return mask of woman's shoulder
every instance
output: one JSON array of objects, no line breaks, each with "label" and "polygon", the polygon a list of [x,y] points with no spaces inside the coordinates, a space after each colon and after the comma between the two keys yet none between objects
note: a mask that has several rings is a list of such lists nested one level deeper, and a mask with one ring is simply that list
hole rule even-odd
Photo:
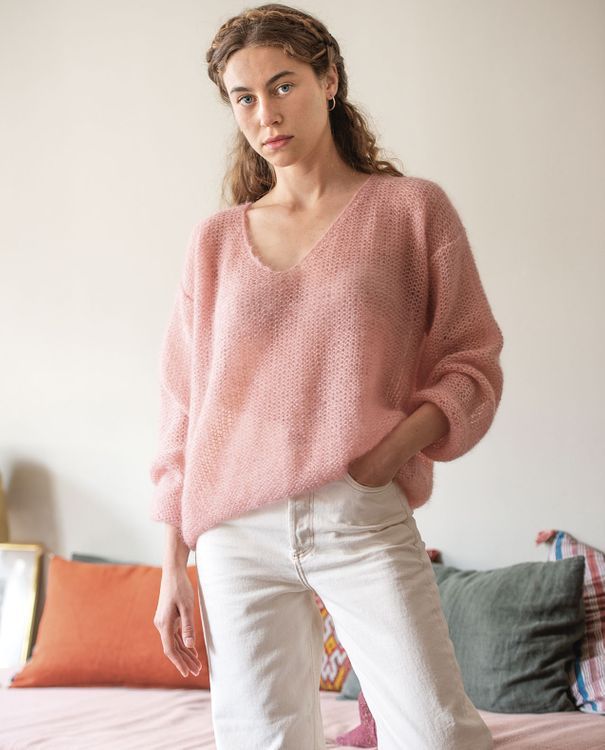
[{"label": "woman's shoulder", "polygon": [[431,205],[447,199],[445,191],[437,182],[428,178],[412,175],[393,175],[388,174],[380,174],[377,183],[377,187],[384,189],[396,199],[406,201],[413,204],[418,207],[427,207]]},{"label": "woman's shoulder", "polygon": [[387,194],[392,197],[395,207],[405,207],[407,211],[422,216],[427,221],[433,221],[441,219],[458,224],[459,218],[455,204],[444,187],[434,180],[425,177],[405,175],[401,176],[383,175],[380,182],[387,188]]},{"label": "woman's shoulder", "polygon": [[455,203],[443,186],[436,181],[425,177],[405,175],[382,175],[376,193],[377,200],[386,207],[393,216],[399,216],[415,227],[423,241],[432,248],[440,247],[451,242],[466,230]]},{"label": "woman's shoulder", "polygon": [[219,241],[233,231],[239,231],[239,225],[241,221],[241,213],[244,204],[237,204],[230,206],[218,209],[199,218],[192,228],[192,235],[196,237],[199,241],[206,240],[214,240]]}]

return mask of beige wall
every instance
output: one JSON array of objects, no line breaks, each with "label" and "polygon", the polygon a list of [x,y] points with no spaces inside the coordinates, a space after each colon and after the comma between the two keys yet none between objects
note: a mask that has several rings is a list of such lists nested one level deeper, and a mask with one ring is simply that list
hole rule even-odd
[{"label": "beige wall", "polygon": [[[41,541],[62,556],[77,551],[159,564],[164,528],[148,519],[151,486],[147,471],[156,443],[158,351],[192,224],[219,208],[219,190],[232,121],[205,72],[204,54],[217,27],[244,4],[186,1],[3,0],[0,5],[1,274],[2,365],[0,467],[7,487],[12,541]],[[452,198],[464,221],[493,310],[504,332],[504,395],[492,430],[472,452],[449,464],[436,464],[434,497],[415,515],[427,546],[440,547],[450,565],[485,568],[545,557],[533,538],[542,528],[562,528],[605,550],[605,411],[602,387],[604,367],[604,238],[605,2],[548,0],[451,2],[383,0],[374,4],[336,0],[298,4],[321,18],[341,43],[350,79],[350,96],[368,115],[388,155],[400,157],[407,173],[438,181]]]}]

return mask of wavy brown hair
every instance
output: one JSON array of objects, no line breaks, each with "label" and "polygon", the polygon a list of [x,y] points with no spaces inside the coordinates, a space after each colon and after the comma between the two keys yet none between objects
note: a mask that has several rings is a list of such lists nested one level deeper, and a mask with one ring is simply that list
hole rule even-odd
[{"label": "wavy brown hair", "polygon": [[[217,85],[222,100],[230,106],[230,100],[222,76],[230,56],[236,51],[248,46],[270,46],[282,49],[284,53],[311,66],[319,80],[327,73],[332,63],[336,66],[339,80],[335,106],[329,113],[330,126],[335,145],[342,159],[357,171],[368,173],[378,172],[400,176],[404,174],[389,161],[380,157],[380,150],[360,108],[347,100],[348,78],[338,43],[320,20],[300,10],[283,4],[272,3],[246,9],[223,23],[216,34],[206,54],[209,78]],[[229,205],[258,200],[275,185],[275,174],[273,166],[252,148],[242,132],[237,130],[230,154],[231,164],[223,179],[223,199],[227,188],[230,192]]]}]

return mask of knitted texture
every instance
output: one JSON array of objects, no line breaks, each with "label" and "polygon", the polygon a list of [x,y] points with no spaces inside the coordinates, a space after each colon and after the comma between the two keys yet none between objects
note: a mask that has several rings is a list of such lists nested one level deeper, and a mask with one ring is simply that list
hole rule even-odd
[{"label": "knitted texture", "polygon": [[468,452],[488,431],[501,398],[503,379],[499,358],[504,339],[486,297],[463,224],[449,197],[437,183],[420,177],[373,174],[368,177],[309,253],[294,266],[279,271],[262,262],[250,244],[246,214],[250,201],[223,209],[198,222],[191,233],[176,295],[161,348],[159,372],[160,388],[159,442],[149,470],[154,489],[151,519],[175,526],[191,550],[202,532],[225,520],[342,477],[351,461],[367,452],[426,400],[437,405],[448,418],[449,432],[403,464],[395,477],[415,510],[432,495],[434,461],[450,461]]},{"label": "knitted texture", "polygon": [[351,730],[336,736],[335,740],[337,745],[346,745],[355,747],[370,748],[376,748],[378,744],[375,720],[366,702],[362,691],[359,692],[358,699],[358,706],[360,718],[360,724]]}]

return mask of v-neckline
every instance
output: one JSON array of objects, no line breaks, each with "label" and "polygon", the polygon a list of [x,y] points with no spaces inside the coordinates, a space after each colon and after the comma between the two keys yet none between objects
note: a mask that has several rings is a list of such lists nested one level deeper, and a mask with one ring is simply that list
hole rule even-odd
[{"label": "v-neckline", "polygon": [[370,173],[366,180],[361,184],[333,221],[305,255],[294,265],[284,269],[276,269],[269,266],[255,253],[249,235],[247,223],[247,211],[254,201],[246,201],[240,205],[240,226],[243,242],[248,256],[254,263],[259,268],[269,273],[282,274],[298,270],[312,257],[316,255],[319,247],[325,242],[345,216],[357,201],[361,194],[374,177],[376,173]]}]

